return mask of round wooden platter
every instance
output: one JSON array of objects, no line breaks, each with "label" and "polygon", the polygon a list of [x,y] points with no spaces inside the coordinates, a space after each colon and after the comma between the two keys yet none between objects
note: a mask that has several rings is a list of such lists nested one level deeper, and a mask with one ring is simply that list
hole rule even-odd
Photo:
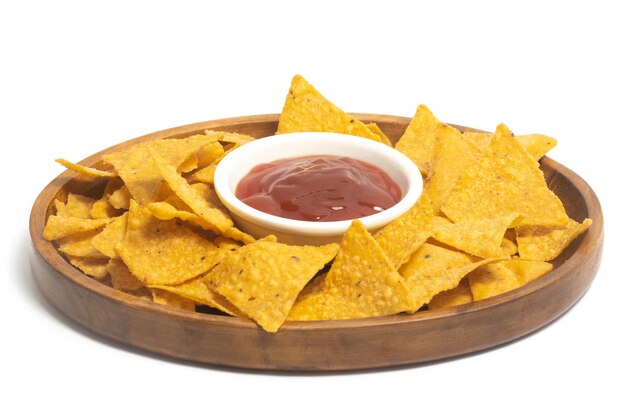
[{"label": "round wooden platter", "polygon": [[[95,332],[125,344],[174,358],[208,364],[254,369],[293,371],[353,370],[421,363],[478,351],[511,341],[544,326],[568,310],[588,289],[599,267],[603,242],[603,217],[598,199],[587,183],[573,172],[550,158],[544,157],[541,163],[548,185],[562,200],[570,217],[578,221],[588,217],[593,219],[593,226],[569,246],[555,262],[555,269],[545,276],[516,290],[488,299],[452,308],[368,319],[308,322],[286,322],[276,334],[267,333],[250,320],[211,314],[190,312],[156,304],[115,290],[83,274],[64,260],[51,243],[43,239],[42,232],[55,198],[64,198],[68,191],[88,194],[99,186],[81,181],[72,171],[63,172],[43,190],[35,202],[30,216],[30,231],[33,247],[30,258],[33,276],[44,295],[67,316]],[[135,143],[157,139],[184,137],[209,129],[237,132],[259,137],[271,135],[276,131],[278,115],[259,115],[203,122],[160,131],[119,144],[85,159],[82,164],[99,167],[101,155]],[[403,117],[363,114],[354,114],[363,122],[376,122],[394,143],[401,135],[411,119]],[[461,131],[473,129],[457,126]]]}]

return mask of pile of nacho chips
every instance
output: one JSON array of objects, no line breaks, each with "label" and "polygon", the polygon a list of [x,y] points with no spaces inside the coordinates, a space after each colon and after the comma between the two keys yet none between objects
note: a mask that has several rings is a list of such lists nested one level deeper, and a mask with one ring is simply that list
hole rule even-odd
[{"label": "pile of nacho chips", "polygon": [[[183,139],[167,139],[140,143],[102,157],[104,169],[80,166],[59,158],[58,163],[103,186],[96,197],[70,193],[54,202],[54,213],[48,217],[44,235],[73,266],[90,276],[121,291],[180,309],[217,313],[252,319],[268,332],[276,332],[286,320],[330,320],[373,317],[449,307],[480,300],[513,290],[552,271],[552,261],[580,234],[592,224],[589,218],[580,223],[569,218],[559,198],[548,188],[537,161],[557,143],[553,138],[538,134],[514,136],[504,124],[497,127],[495,133],[462,132],[441,122],[422,104],[395,147],[418,166],[424,177],[424,192],[417,204],[401,217],[372,234],[356,219],[339,244],[319,246],[296,246],[280,243],[271,235],[258,240],[238,229],[213,190],[213,172],[226,153],[255,139],[238,133],[209,131]],[[364,124],[328,101],[299,75],[293,79],[278,125],[278,133],[310,131],[346,133],[394,146],[377,124]]]}]

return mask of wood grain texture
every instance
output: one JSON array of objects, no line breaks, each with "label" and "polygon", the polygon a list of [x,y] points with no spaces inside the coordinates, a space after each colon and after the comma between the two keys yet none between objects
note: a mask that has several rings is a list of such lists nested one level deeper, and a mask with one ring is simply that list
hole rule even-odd
[{"label": "wood grain texture", "polygon": [[[568,310],[589,289],[600,263],[603,241],[603,217],[598,199],[586,182],[572,171],[545,156],[540,162],[549,186],[562,200],[570,216],[578,221],[590,216],[594,222],[591,228],[570,245],[555,262],[555,269],[547,275],[517,290],[471,304],[431,312],[366,319],[318,322],[288,322],[275,334],[266,333],[250,320],[190,312],[159,305],[112,289],[81,273],[64,260],[49,241],[43,239],[42,232],[55,197],[61,197],[68,192],[97,193],[102,184],[84,183],[72,172],[66,171],[52,181],[39,195],[32,209],[30,220],[32,247],[30,258],[33,276],[45,296],[67,316],[93,331],[122,343],[175,358],[209,364],[255,369],[298,371],[353,370],[419,363],[461,355],[499,345],[527,334],[547,324]],[[232,118],[198,123],[160,131],[113,146],[85,159],[82,164],[101,168],[100,159],[102,155],[132,144],[155,139],[187,136],[207,129],[233,131],[259,137],[271,135],[276,131],[278,114]],[[397,141],[411,119],[402,117],[364,114],[354,114],[364,122],[376,122],[393,142]],[[473,130],[457,126],[462,130]]]}]

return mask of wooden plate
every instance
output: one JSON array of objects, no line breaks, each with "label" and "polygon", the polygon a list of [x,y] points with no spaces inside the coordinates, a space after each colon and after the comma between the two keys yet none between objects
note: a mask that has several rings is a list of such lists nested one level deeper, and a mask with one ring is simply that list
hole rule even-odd
[{"label": "wooden plate", "polygon": [[[555,269],[549,274],[523,287],[496,297],[453,308],[380,318],[316,322],[288,322],[275,334],[266,333],[250,320],[184,311],[156,304],[112,289],[83,274],[64,260],[52,245],[41,236],[55,197],[63,197],[68,192],[96,193],[98,186],[80,181],[68,170],[56,178],[42,191],[34,204],[30,219],[30,233],[34,248],[30,256],[33,275],[45,296],[69,317],[95,332],[125,344],[172,357],[202,363],[255,369],[312,371],[365,369],[417,363],[451,357],[492,347],[523,336],[547,324],[569,309],[588,289],[599,267],[603,242],[603,219],[600,205],[592,189],[575,173],[546,156],[541,163],[548,185],[562,200],[570,216],[579,222],[587,216],[594,220],[593,226],[581,236],[556,260]],[[233,131],[259,137],[274,134],[279,115],[260,115],[203,122],[157,132],[119,144],[87,158],[81,163],[98,167],[101,155],[135,143],[170,137],[184,137],[207,129]],[[357,118],[365,122],[376,122],[394,143],[400,137],[409,122],[409,118],[356,113]]]}]

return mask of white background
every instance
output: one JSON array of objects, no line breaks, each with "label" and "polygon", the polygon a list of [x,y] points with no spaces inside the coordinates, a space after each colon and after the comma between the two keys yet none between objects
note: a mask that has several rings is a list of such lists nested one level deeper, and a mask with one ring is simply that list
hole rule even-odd
[{"label": "white background", "polygon": [[[530,415],[566,414],[612,415],[623,414],[624,334],[624,184],[625,16],[617,1],[571,2],[524,1],[519,3],[354,1],[334,2],[160,2],[57,2],[2,2],[0,9],[0,114],[2,186],[0,304],[0,386],[2,415],[50,414],[59,411],[67,415],[237,415],[241,414],[344,415]],[[326,96],[347,111],[411,116],[419,103],[427,104],[441,120],[488,130],[503,121],[516,133],[542,132],[560,140],[550,155],[585,178],[600,198],[606,220],[603,264],[589,292],[570,312],[548,327],[515,343],[470,356],[431,364],[384,371],[310,376],[256,373],[184,364],[126,348],[96,336],[70,322],[44,300],[32,281],[28,264],[28,215],[37,193],[64,169],[52,161],[57,157],[77,161],[115,143],[167,127],[232,116],[280,112],[292,75],[301,73]]]}]

